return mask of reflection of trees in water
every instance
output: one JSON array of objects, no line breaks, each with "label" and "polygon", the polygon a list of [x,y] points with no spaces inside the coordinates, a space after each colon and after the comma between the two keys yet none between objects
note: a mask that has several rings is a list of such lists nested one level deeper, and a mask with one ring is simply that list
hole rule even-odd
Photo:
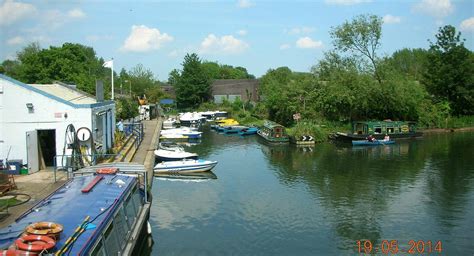
[{"label": "reflection of trees in water", "polygon": [[[416,184],[427,170],[425,165],[428,159],[437,158],[444,164],[435,186],[428,187],[433,190],[427,193],[436,198],[442,196],[441,201],[448,201],[454,198],[461,198],[468,193],[469,183],[464,184],[461,188],[456,188],[456,179],[462,178],[468,174],[472,175],[472,170],[466,174],[467,165],[473,166],[471,158],[473,150],[462,151],[458,146],[448,145],[434,141],[434,145],[421,141],[407,140],[388,146],[358,148],[337,146],[330,144],[315,145],[313,152],[302,152],[300,148],[290,147],[261,147],[273,167],[280,181],[286,185],[292,186],[298,183],[303,182],[308,185],[314,196],[328,211],[329,223],[333,224],[337,233],[344,241],[338,244],[342,247],[347,249],[354,246],[355,241],[359,239],[369,239],[373,242],[381,243],[382,224],[383,218],[387,213],[393,198],[398,198],[407,186],[417,186]],[[441,206],[441,212],[447,211],[446,215],[450,215],[448,207]],[[437,156],[438,149],[444,152],[445,156]],[[454,167],[454,173],[449,172],[450,166]],[[450,140],[450,144],[459,144],[454,140]],[[437,179],[428,175],[424,175],[432,179]],[[455,201],[451,204],[463,204]]]},{"label": "reflection of trees in water", "polygon": [[458,221],[465,215],[469,204],[469,196],[472,192],[474,179],[474,133],[442,134],[433,135],[425,141],[426,147],[431,149],[427,169],[429,172],[425,175],[426,183],[426,193],[430,198],[430,202],[428,205],[430,212],[435,213],[440,226],[444,227],[446,232],[457,226]]}]

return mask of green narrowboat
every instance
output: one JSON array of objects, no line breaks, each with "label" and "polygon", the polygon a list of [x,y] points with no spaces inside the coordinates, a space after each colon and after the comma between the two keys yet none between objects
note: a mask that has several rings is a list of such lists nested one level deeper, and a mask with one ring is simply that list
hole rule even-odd
[{"label": "green narrowboat", "polygon": [[330,135],[332,139],[339,141],[348,142],[355,140],[365,140],[368,135],[372,134],[375,138],[379,140],[384,138],[385,134],[389,135],[391,139],[413,138],[422,136],[422,133],[417,131],[416,122],[410,121],[397,121],[386,120],[382,121],[357,121],[353,122],[352,126],[351,133],[346,133],[338,132]]},{"label": "green narrowboat", "polygon": [[267,120],[266,119],[262,128],[258,130],[257,134],[269,142],[276,143],[288,143],[289,141],[289,136],[286,134],[285,127],[272,121]]}]

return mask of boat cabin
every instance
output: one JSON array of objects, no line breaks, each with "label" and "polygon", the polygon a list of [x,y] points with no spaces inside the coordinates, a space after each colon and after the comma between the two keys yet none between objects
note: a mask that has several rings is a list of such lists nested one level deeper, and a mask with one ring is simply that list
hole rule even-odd
[{"label": "boat cabin", "polygon": [[380,134],[389,134],[387,135],[396,134],[407,134],[416,133],[416,123],[409,121],[394,121],[386,120],[384,121],[359,121],[353,122],[352,127],[352,133],[357,135]]},{"label": "boat cabin", "polygon": [[266,120],[263,126],[258,132],[259,135],[268,141],[273,142],[289,142],[289,138],[286,132],[285,127],[279,124],[272,121]]}]

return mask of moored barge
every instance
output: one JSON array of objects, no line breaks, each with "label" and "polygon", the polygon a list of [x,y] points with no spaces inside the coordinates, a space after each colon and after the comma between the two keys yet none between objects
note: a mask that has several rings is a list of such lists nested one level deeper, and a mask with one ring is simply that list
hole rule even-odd
[{"label": "moored barge", "polygon": [[386,120],[382,121],[356,121],[352,123],[352,128],[350,133],[337,132],[330,135],[330,139],[338,141],[351,143],[351,141],[358,140],[366,140],[367,136],[371,135],[378,140],[384,139],[385,135],[389,135],[390,139],[394,139],[413,138],[422,136],[422,132],[417,131],[416,122],[408,121],[397,121]]},{"label": "moored barge", "polygon": [[132,255],[135,248],[149,230],[148,221],[151,203],[146,186],[147,174],[144,165],[124,163],[113,163],[84,168],[74,173],[74,177],[22,215],[12,224],[7,228],[0,230],[0,247],[5,255],[53,255]]}]

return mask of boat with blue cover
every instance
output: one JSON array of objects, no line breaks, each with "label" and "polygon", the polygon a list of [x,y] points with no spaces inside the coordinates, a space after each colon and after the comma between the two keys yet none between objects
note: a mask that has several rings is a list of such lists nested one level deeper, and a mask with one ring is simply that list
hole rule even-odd
[{"label": "boat with blue cover", "polygon": [[227,126],[222,129],[223,132],[227,134],[236,133],[240,132],[241,130],[249,128],[246,126],[242,126],[236,125],[234,126]]},{"label": "boat with blue cover", "polygon": [[257,134],[257,133],[259,129],[256,127],[250,127],[243,129],[238,132],[240,136],[241,135],[250,135]]},{"label": "boat with blue cover", "polygon": [[353,146],[371,146],[386,145],[393,144],[396,142],[392,140],[385,141],[387,140],[376,140],[372,141],[364,140],[353,140],[352,143]]},{"label": "boat with blue cover", "polygon": [[162,162],[155,165],[154,169],[154,173],[183,173],[202,172],[209,171],[216,166],[218,162],[216,161],[204,160],[200,159],[198,160],[184,159],[181,161],[174,161]]},{"label": "boat with blue cover", "polygon": [[141,181],[146,181],[148,177],[144,166],[138,164],[118,163],[100,165],[84,168],[75,172],[73,177],[50,195],[25,212],[10,225],[0,231],[0,255],[136,255],[139,241],[144,238],[149,228],[147,224],[151,203],[146,186],[142,185]]}]

